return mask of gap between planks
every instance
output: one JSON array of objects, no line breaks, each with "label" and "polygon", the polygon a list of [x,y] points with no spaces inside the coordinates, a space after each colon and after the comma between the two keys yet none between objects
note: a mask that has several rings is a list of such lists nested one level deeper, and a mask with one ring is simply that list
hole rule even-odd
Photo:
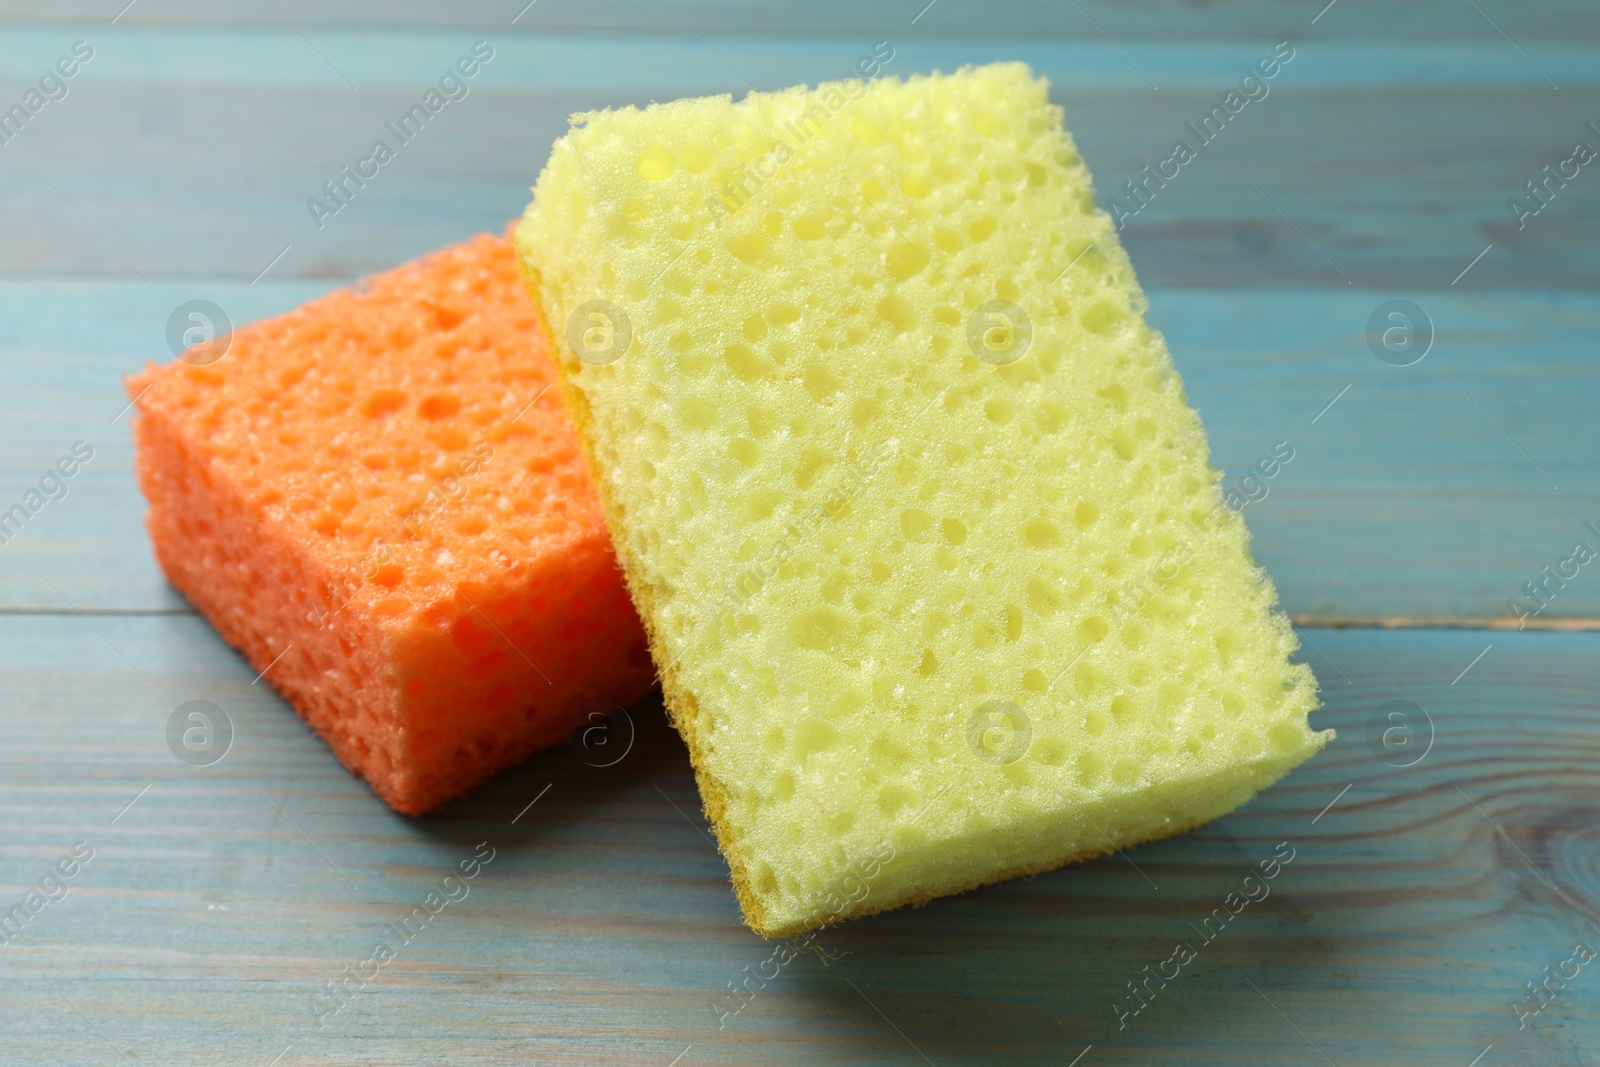
[{"label": "gap between planks", "polygon": [[1531,617],[1525,620],[1504,616],[1398,616],[1367,614],[1344,614],[1312,615],[1291,613],[1289,617],[1294,626],[1304,628],[1333,629],[1420,629],[1469,630],[1525,630],[1567,632],[1600,631],[1600,618],[1576,616]]},{"label": "gap between planks", "polygon": [[[1600,631],[1600,617],[1532,617],[1522,622],[1513,617],[1493,616],[1400,616],[1365,614],[1342,614],[1319,615],[1290,613],[1289,619],[1296,628],[1330,629],[1499,630],[1518,630],[1572,632]],[[186,607],[164,608],[83,608],[81,613],[89,616],[132,617],[194,616],[198,614],[194,609]],[[0,607],[0,617],[64,616],[78,614],[78,609],[55,608]]]}]

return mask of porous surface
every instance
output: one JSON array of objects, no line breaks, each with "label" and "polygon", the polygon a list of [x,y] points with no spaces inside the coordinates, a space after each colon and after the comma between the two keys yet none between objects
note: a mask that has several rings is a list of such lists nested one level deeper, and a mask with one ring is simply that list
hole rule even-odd
[{"label": "porous surface", "polygon": [[749,924],[772,936],[932,897],[1177,832],[1230,811],[1319,749],[1329,735],[1308,728],[1317,689],[1266,576],[1252,561],[1243,520],[1223,505],[1204,436],[1108,217],[1095,208],[1089,175],[1042,83],[1018,63],[930,76],[694,100],[579,116],[554,151],[516,236],[547,318],[624,567]]},{"label": "porous surface", "polygon": [[567,733],[577,721],[641,697],[653,683],[644,634],[627,595],[572,423],[559,399],[548,343],[508,240],[486,234],[236,332],[215,363],[195,355],[129,377],[126,388],[137,400],[137,468],[156,556],[171,581],[393,808],[411,814],[425,812]]}]

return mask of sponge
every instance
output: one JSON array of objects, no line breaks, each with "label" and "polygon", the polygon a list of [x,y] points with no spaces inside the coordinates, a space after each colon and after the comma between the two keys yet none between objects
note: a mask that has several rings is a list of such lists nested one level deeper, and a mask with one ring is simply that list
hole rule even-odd
[{"label": "sponge", "polygon": [[238,332],[225,342],[129,377],[127,391],[137,398],[137,468],[155,553],[168,578],[392,807],[407,814],[423,813],[567,734],[575,723],[641,697],[654,678],[642,629],[625,590],[573,426],[556,393],[550,351],[509,241],[485,234]]},{"label": "sponge", "polygon": [[515,237],[557,341],[560,364],[624,567],[748,924],[772,937],[1049,868],[1182,831],[1230,811],[1317,751],[1331,734],[1308,729],[1317,690],[1268,579],[1252,560],[1242,519],[1224,506],[1199,418],[1188,406],[1162,337],[1144,324],[1145,299],[1045,83],[1015,62],[877,83],[846,82],[581,115],[555,148]]}]

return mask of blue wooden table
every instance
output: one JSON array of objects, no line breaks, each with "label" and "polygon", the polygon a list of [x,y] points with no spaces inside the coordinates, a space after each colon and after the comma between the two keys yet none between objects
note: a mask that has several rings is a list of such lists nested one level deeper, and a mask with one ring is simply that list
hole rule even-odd
[{"label": "blue wooden table", "polygon": [[[26,921],[0,933],[0,1065],[67,1064],[1025,1064],[1600,1065],[1600,895],[1600,567],[1575,546],[1600,549],[1600,164],[1573,161],[1578,141],[1600,151],[1600,14],[1577,0],[1210,2],[832,0],[801,5],[705,0],[473,0],[454,4],[288,0],[0,0],[0,109],[25,108],[0,134],[0,506],[49,497],[0,548],[0,904],[34,901]],[[1324,690],[1314,725],[1340,731],[1327,751],[1237,813],[1182,837],[1098,862],[835,928],[740,1000],[730,985],[773,972],[772,948],[742,927],[679,742],[651,701],[614,726],[628,755],[609,767],[566,748],[549,751],[427,819],[386,810],[161,580],[143,532],[120,374],[170,355],[168,318],[187,300],[211,300],[240,324],[513,217],[570,111],[833,78],[884,40],[896,74],[1019,57],[1050,78],[1107,206],[1283,40],[1295,57],[1210,145],[1129,219],[1123,234],[1231,488],[1255,497],[1244,512]],[[494,53],[458,99],[343,209],[317,221],[305,203],[480,40]],[[1210,917],[1247,871],[1281,850],[1293,851],[1267,898],[1240,913],[1135,1014],[1131,989]],[[232,725],[226,757],[197,767],[175,757],[167,722],[190,699],[216,703]],[[421,924],[404,922],[461,862],[478,861],[467,891]],[[1242,476],[1282,441],[1295,456],[1270,482]],[[45,473],[76,448],[93,452],[67,479]]]}]

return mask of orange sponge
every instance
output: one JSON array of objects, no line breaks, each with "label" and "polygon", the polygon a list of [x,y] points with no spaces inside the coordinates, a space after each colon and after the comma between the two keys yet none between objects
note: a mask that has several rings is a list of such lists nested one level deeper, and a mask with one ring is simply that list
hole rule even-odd
[{"label": "orange sponge", "polygon": [[557,391],[549,343],[508,241],[485,234],[233,334],[221,359],[207,364],[199,352],[128,378],[127,389],[137,400],[137,467],[156,555],[168,578],[394,809],[422,814],[566,734],[577,722],[643,696],[654,676],[642,628],[628,597],[573,425]]}]

